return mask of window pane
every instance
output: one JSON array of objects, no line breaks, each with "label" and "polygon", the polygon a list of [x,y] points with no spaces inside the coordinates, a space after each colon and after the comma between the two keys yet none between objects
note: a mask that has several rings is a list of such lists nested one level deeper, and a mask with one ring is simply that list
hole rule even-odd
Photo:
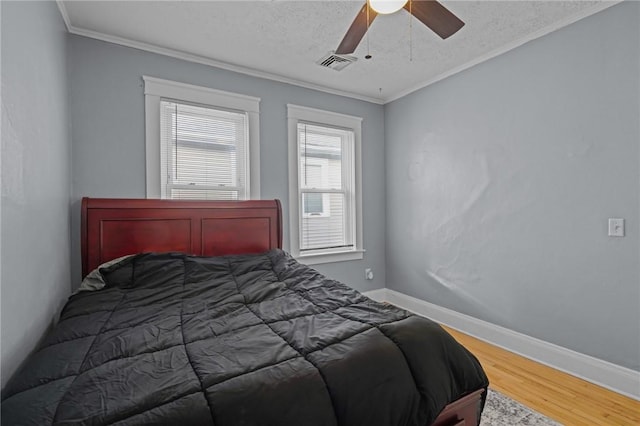
[{"label": "window pane", "polygon": [[350,245],[346,232],[345,195],[341,193],[302,193],[303,203],[313,204],[310,200],[326,200],[328,205],[322,207],[327,211],[326,215],[320,214],[304,214],[301,222],[302,228],[300,250],[308,250],[326,248],[346,247]]},{"label": "window pane", "polygon": [[351,132],[345,130],[329,128],[299,122],[298,129],[300,188],[333,189],[342,189],[342,164],[344,143],[349,137]]},{"label": "window pane", "polygon": [[[161,121],[163,193],[166,197],[180,197],[208,199],[243,199],[248,198],[246,191],[247,161],[248,149],[247,114],[161,100]],[[174,185],[194,185],[196,191],[169,189]],[[226,187],[234,187],[234,198],[229,198],[230,192],[223,189],[210,191],[210,187]],[[198,185],[209,187],[203,191],[197,190]],[[228,194],[221,198],[221,194]]]},{"label": "window pane", "polygon": [[179,184],[216,186],[220,185],[231,186],[236,186],[237,180],[237,157],[235,146],[225,147],[220,147],[213,144],[193,143],[179,141],[175,149],[174,156],[175,166],[173,182]]},{"label": "window pane", "polygon": [[317,193],[308,193],[303,195],[303,199],[304,213],[314,215],[321,215],[323,212],[323,194]]},{"label": "window pane", "polygon": [[[344,176],[351,176],[352,167],[348,159],[353,158],[349,151],[353,149],[353,131],[339,129],[301,122],[298,122],[298,160],[302,210],[300,244],[300,250],[317,250],[352,246],[353,239],[347,218],[348,210],[346,204],[347,197],[351,198],[347,182],[343,182]],[[336,190],[342,192],[306,192],[307,189],[322,190]]]},{"label": "window pane", "polygon": [[302,169],[303,177],[303,188],[321,188],[325,187],[327,179],[327,172],[328,163],[327,165],[320,163],[311,163],[308,161],[303,161],[303,171]]}]

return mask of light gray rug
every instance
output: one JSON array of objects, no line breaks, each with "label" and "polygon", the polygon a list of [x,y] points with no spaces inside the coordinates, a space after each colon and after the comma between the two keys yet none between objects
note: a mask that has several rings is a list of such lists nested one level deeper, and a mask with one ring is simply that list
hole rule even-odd
[{"label": "light gray rug", "polygon": [[561,424],[539,413],[534,411],[514,400],[496,391],[489,389],[485,407],[482,414],[480,426],[558,426]]}]

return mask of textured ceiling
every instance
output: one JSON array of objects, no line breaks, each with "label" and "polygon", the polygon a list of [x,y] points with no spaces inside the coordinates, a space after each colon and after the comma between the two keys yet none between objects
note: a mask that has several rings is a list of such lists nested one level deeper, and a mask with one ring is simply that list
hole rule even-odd
[{"label": "textured ceiling", "polygon": [[[359,60],[341,71],[323,68],[315,63],[323,55],[336,48],[364,1],[281,1],[63,1],[61,8],[71,32],[153,50],[167,49],[196,56],[204,62],[210,60],[258,74],[351,94],[361,98],[388,101],[501,52],[609,6],[616,2],[578,1],[442,1],[444,5],[467,23],[458,33],[446,40],[442,40],[403,10],[392,15],[379,15],[369,29],[369,40],[364,39],[354,54]],[[368,49],[373,59],[364,59]]]}]

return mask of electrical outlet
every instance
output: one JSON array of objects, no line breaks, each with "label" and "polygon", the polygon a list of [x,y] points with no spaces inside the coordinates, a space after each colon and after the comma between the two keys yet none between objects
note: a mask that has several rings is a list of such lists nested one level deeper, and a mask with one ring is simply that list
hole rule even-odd
[{"label": "electrical outlet", "polygon": [[624,218],[608,218],[608,235],[616,237],[624,237]]},{"label": "electrical outlet", "polygon": [[368,280],[373,280],[374,276],[373,272],[371,268],[366,268],[365,271],[365,279]]}]

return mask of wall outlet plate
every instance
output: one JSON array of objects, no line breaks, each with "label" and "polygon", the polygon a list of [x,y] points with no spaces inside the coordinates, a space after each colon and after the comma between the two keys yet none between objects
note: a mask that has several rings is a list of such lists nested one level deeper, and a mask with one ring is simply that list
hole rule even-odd
[{"label": "wall outlet plate", "polygon": [[608,235],[615,237],[624,237],[624,218],[608,218]]},{"label": "wall outlet plate", "polygon": [[374,274],[373,276],[373,272],[371,268],[366,268],[365,271],[365,279],[368,280],[373,280]]}]

